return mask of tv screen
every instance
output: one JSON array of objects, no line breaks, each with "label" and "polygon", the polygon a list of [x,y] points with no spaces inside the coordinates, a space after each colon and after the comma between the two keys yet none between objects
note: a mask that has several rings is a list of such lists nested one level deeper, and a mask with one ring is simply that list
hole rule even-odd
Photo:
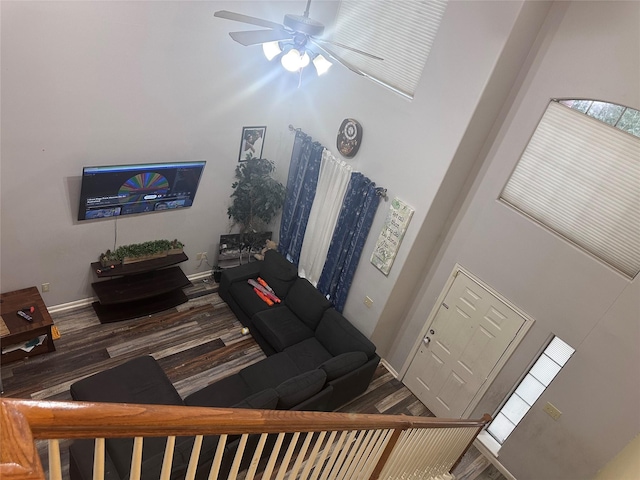
[{"label": "tv screen", "polygon": [[84,167],[83,171],[78,220],[85,220],[176,209],[190,207],[193,202],[206,161],[160,163],[108,166]]}]

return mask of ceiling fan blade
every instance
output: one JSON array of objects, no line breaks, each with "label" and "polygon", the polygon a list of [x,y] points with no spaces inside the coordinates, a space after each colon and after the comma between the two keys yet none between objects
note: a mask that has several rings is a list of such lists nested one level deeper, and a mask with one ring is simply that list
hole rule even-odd
[{"label": "ceiling fan blade", "polygon": [[283,40],[287,40],[292,38],[292,34],[283,30],[255,30],[251,31],[246,31],[230,32],[229,34],[233,40],[245,46],[247,46]]},{"label": "ceiling fan blade", "polygon": [[353,72],[359,75],[365,76],[365,74],[356,67],[352,65],[348,62],[341,58],[341,57],[331,50],[317,42],[315,38],[309,37],[309,40],[318,48],[323,51],[331,57]]},{"label": "ceiling fan blade", "polygon": [[385,60],[380,57],[363,51],[340,43],[338,42],[330,41],[318,38],[315,38],[316,41],[324,44],[328,44],[335,45],[341,48],[352,51],[359,54],[363,55],[376,60]]},{"label": "ceiling fan blade", "polygon": [[271,21],[245,15],[224,10],[214,12],[214,16],[230,20],[273,29],[284,29],[284,26],[280,24]]}]

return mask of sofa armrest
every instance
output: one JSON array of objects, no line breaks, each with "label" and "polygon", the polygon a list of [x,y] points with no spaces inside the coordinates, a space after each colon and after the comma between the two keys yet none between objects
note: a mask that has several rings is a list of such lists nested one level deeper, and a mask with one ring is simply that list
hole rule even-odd
[{"label": "sofa armrest", "polygon": [[223,270],[220,283],[220,290],[228,290],[232,284],[241,281],[245,281],[252,278],[256,278],[259,276],[260,266],[260,262],[256,261]]},{"label": "sofa armrest", "polygon": [[358,396],[366,391],[372,379],[381,358],[375,353],[373,358],[360,367],[340,377],[328,382],[333,388],[333,395],[329,406],[331,410],[335,410]]},{"label": "sofa armrest", "polygon": [[370,360],[374,357],[376,348],[374,344],[354,326],[340,313],[334,308],[328,308],[324,313],[315,331],[315,337],[331,355],[336,356],[349,352],[361,351],[365,353]]}]

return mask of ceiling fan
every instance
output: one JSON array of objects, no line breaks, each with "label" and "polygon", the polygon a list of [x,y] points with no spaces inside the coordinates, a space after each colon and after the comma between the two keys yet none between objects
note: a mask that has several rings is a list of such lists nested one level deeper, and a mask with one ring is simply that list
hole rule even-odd
[{"label": "ceiling fan", "polygon": [[377,60],[384,60],[379,57],[352,47],[320,38],[325,28],[323,24],[309,17],[309,12],[311,0],[308,0],[305,11],[303,15],[286,14],[282,24],[246,15],[223,10],[215,12],[214,16],[229,20],[268,28],[264,30],[255,30],[231,32],[229,34],[233,40],[245,46],[262,44],[265,55],[270,61],[279,55],[284,68],[293,72],[301,72],[312,60],[319,76],[331,67],[332,63],[321,54],[323,53],[355,73],[365,75],[362,71],[338,55],[329,45],[334,45]]}]

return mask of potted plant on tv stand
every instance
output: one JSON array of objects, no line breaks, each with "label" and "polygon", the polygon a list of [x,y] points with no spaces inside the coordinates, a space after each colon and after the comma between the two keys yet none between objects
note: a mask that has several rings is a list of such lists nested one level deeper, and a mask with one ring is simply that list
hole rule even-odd
[{"label": "potted plant on tv stand", "polygon": [[240,235],[242,247],[241,251],[246,249],[250,255],[257,242],[265,237],[261,233],[265,232],[269,224],[283,206],[286,190],[285,186],[271,176],[275,169],[275,164],[268,159],[248,158],[247,160],[238,164],[235,170],[236,181],[232,184],[233,193],[231,194],[232,202],[227,211],[229,218],[232,222],[231,228],[238,225],[240,229]]},{"label": "potted plant on tv stand", "polygon": [[183,252],[184,244],[176,239],[171,241],[167,240],[157,240],[134,244],[120,246],[112,251],[108,250],[100,255],[99,260],[103,267],[111,267],[116,265],[133,263],[171,255],[178,254]]}]

